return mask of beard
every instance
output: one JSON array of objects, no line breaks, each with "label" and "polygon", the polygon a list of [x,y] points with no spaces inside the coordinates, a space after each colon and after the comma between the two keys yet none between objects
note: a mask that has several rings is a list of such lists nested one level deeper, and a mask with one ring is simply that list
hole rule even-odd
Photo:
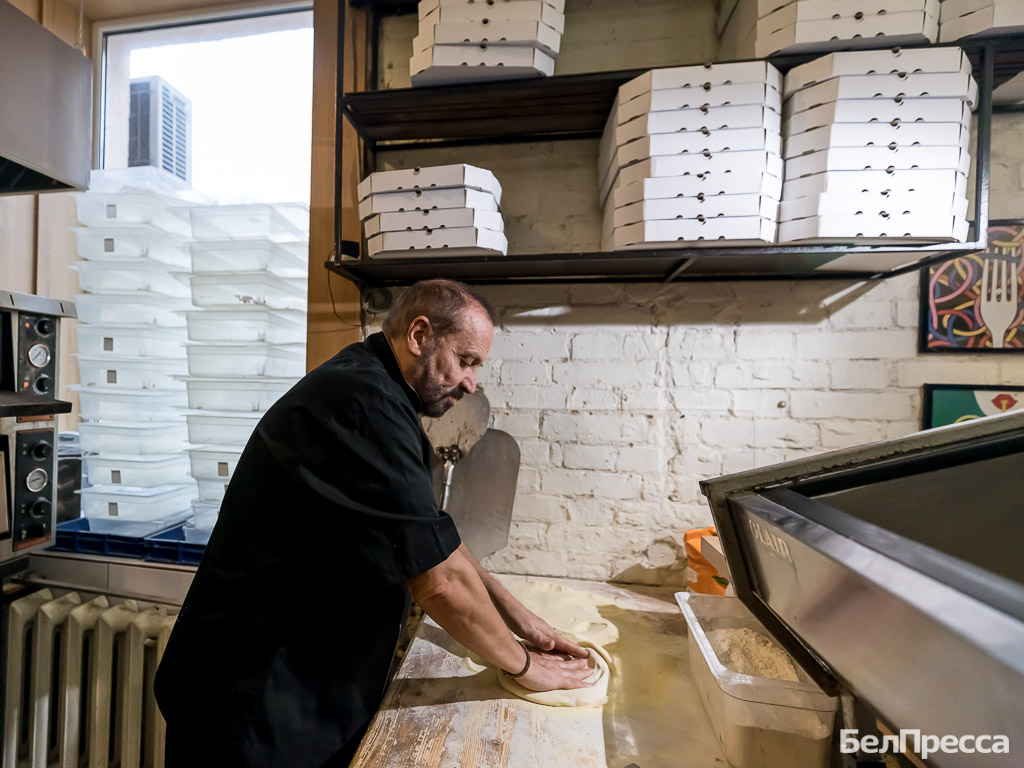
[{"label": "beard", "polygon": [[461,385],[452,388],[448,388],[438,382],[437,348],[426,351],[423,367],[410,383],[421,399],[420,412],[429,417],[434,418],[440,417],[450,409],[456,402],[464,396],[465,392]]}]

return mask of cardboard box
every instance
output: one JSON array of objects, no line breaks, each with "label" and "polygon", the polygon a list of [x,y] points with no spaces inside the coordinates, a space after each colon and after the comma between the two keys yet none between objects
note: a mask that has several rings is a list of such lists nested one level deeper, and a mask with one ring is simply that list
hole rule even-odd
[{"label": "cardboard box", "polygon": [[618,124],[623,124],[646,113],[688,109],[712,108],[720,106],[750,104],[765,106],[781,113],[781,97],[778,91],[767,84],[753,83],[740,84],[713,86],[708,90],[688,88],[659,90],[646,93],[625,103],[620,102],[616,112]]},{"label": "cardboard box", "polygon": [[969,129],[959,123],[899,123],[894,125],[890,123],[839,123],[817,128],[788,137],[784,142],[783,158],[787,159],[822,149],[841,147],[885,146],[890,148],[916,146],[957,146],[967,148],[970,137]]},{"label": "cardboard box", "polygon": [[755,56],[762,57],[784,51],[793,53],[819,51],[825,51],[835,48],[837,41],[843,41],[844,46],[877,47],[881,45],[893,46],[935,42],[938,35],[938,17],[915,11],[872,16],[866,16],[860,20],[848,18],[802,21],[771,32],[761,29],[759,22],[754,48]]},{"label": "cardboard box", "polygon": [[730,217],[699,220],[695,219],[668,221],[661,220],[640,222],[613,229],[609,243],[614,250],[639,248],[678,247],[682,243],[699,246],[748,245],[774,242],[777,226],[774,220],[755,217]]},{"label": "cardboard box", "polygon": [[535,76],[550,76],[554,74],[555,59],[537,48],[513,45],[495,44],[486,44],[486,46],[466,45],[451,45],[435,46],[414,55],[410,60],[411,81],[413,86],[444,82],[451,83]]},{"label": "cardboard box", "polygon": [[367,239],[367,250],[370,258],[395,258],[403,256],[438,257],[486,255],[507,255],[507,241],[503,233],[470,227],[462,228],[411,231],[407,232],[384,232]]},{"label": "cardboard box", "polygon": [[914,194],[937,194],[961,197],[966,196],[967,176],[959,171],[945,169],[935,170],[914,170],[866,170],[830,172],[788,179],[782,184],[782,199],[787,200],[809,196],[828,194],[853,198],[860,196],[874,197],[903,196]]},{"label": "cardboard box", "polygon": [[955,21],[961,17],[981,11],[998,8],[1011,8],[1024,0],[942,0],[939,18],[941,24]]},{"label": "cardboard box", "polygon": [[645,136],[693,131],[698,132],[747,128],[759,128],[776,133],[781,133],[781,114],[762,105],[738,105],[690,109],[667,112],[650,112],[621,125],[613,125],[614,145],[620,146]]},{"label": "cardboard box", "polygon": [[491,171],[467,164],[454,164],[441,166],[421,167],[376,172],[372,173],[357,186],[358,199],[362,200],[371,194],[388,192],[421,191],[449,188],[469,188],[491,193],[499,205],[502,193],[501,185]]},{"label": "cardboard box", "polygon": [[419,211],[460,208],[469,208],[488,211],[498,211],[498,203],[492,193],[462,187],[450,188],[419,190],[373,194],[361,200],[358,207],[360,219],[364,220],[373,215],[388,212]]},{"label": "cardboard box", "polygon": [[792,136],[806,131],[836,123],[874,123],[901,124],[924,122],[946,123],[955,122],[970,128],[971,108],[967,102],[958,98],[910,98],[901,100],[885,99],[865,99],[834,101],[794,114],[782,122],[782,132],[783,136]]},{"label": "cardboard box", "polygon": [[471,208],[451,208],[419,211],[389,212],[374,215],[364,221],[364,233],[367,238],[383,232],[445,229],[450,228],[472,227],[499,232],[505,231],[501,212],[480,210]]},{"label": "cardboard box", "polygon": [[602,146],[599,184],[603,183],[606,174],[648,158],[658,156],[670,156],[690,153],[761,150],[781,154],[781,135],[756,128],[717,131],[651,135],[623,145],[609,155],[605,155]]},{"label": "cardboard box", "polygon": [[758,36],[769,34],[785,27],[804,22],[828,20],[851,20],[864,24],[869,23],[871,17],[888,16],[895,16],[902,13],[912,12],[925,13],[938,19],[940,0],[840,0],[799,0],[784,5],[769,13],[761,15],[758,21]]},{"label": "cardboard box", "polygon": [[756,83],[767,84],[779,91],[782,87],[782,76],[772,64],[765,62],[738,62],[734,63],[708,64],[654,69],[619,86],[618,97],[621,104],[652,91],[677,88],[700,88],[708,90],[715,86],[746,83]]},{"label": "cardboard box", "polygon": [[1015,2],[1009,3],[997,2],[995,4],[957,18],[942,22],[940,35],[942,43],[976,35],[1016,34],[1024,31],[1024,2]]},{"label": "cardboard box", "polygon": [[607,198],[612,188],[619,185],[625,186],[644,179],[706,174],[726,174],[736,172],[752,173],[764,172],[782,179],[783,161],[779,155],[762,151],[739,152],[705,153],[665,157],[654,157],[621,169],[614,178],[609,174],[610,181],[600,191],[602,205]]},{"label": "cardboard box", "polygon": [[[421,21],[439,8],[460,8],[471,5],[493,8],[498,7],[513,0],[497,0],[489,4],[483,0],[420,0],[418,4],[418,17]],[[560,13],[564,13],[565,0],[544,0],[545,4],[549,6]]]},{"label": "cardboard box", "polygon": [[915,214],[934,214],[938,216],[953,216],[961,220],[965,217],[968,209],[967,197],[955,196],[951,187],[944,190],[930,190],[901,194],[845,195],[830,193],[781,201],[778,215],[779,221],[788,221],[816,216],[878,216],[882,217]]},{"label": "cardboard box", "polygon": [[957,219],[951,215],[937,215],[933,213],[888,215],[887,217],[870,215],[848,216],[816,216],[783,222],[778,225],[779,243],[807,240],[848,242],[855,237],[863,245],[865,239],[878,239],[884,241],[895,238],[910,242],[925,241],[933,242],[966,241],[969,226],[967,220]]},{"label": "cardboard box", "polygon": [[615,188],[609,200],[609,209],[618,209],[637,202],[683,198],[709,198],[715,196],[738,196],[755,195],[773,200],[780,200],[784,184],[780,178],[764,172],[748,172],[741,169],[728,173],[714,173],[692,174],[680,177],[648,178]]},{"label": "cardboard box", "polygon": [[438,24],[461,23],[492,23],[500,21],[530,21],[539,22],[555,29],[560,34],[564,32],[564,11],[543,0],[497,0],[492,4],[470,0],[460,0],[456,2],[445,2],[420,16],[419,25],[420,35],[427,31],[430,26]]},{"label": "cardboard box", "polygon": [[970,166],[970,156],[966,149],[957,146],[947,147],[898,147],[891,149],[886,147],[835,148],[818,151],[792,158],[785,163],[785,178],[790,179],[813,174],[835,171],[871,170],[948,169],[968,173]]},{"label": "cardboard box", "polygon": [[426,50],[433,45],[483,44],[494,43],[535,47],[552,56],[557,56],[560,46],[561,34],[553,28],[540,22],[528,20],[524,21],[472,22],[456,22],[432,25],[415,37],[413,43],[414,54]]},{"label": "cardboard box", "polygon": [[612,227],[617,228],[641,221],[688,219],[709,219],[727,217],[753,217],[776,220],[779,212],[779,201],[757,194],[738,194],[672,198],[647,200],[612,209]]},{"label": "cardboard box", "polygon": [[977,84],[972,76],[958,73],[908,74],[904,77],[889,74],[877,75],[840,76],[797,91],[786,102],[783,108],[783,121],[792,115],[826,103],[844,100],[903,100],[917,98],[962,98],[972,106],[977,103]]},{"label": "cardboard box", "polygon": [[784,101],[797,91],[839,76],[911,73],[951,73],[958,72],[969,76],[972,72],[970,61],[961,48],[946,48],[925,48],[915,49],[901,48],[866,51],[853,51],[830,54],[793,68],[785,75],[783,94]]}]

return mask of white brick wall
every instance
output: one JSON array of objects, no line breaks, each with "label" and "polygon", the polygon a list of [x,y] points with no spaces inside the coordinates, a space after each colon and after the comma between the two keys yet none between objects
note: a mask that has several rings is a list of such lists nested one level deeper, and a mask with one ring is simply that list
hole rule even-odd
[{"label": "white brick wall", "polygon": [[[1024,356],[918,355],[918,276],[913,274],[886,281],[859,285],[837,281],[491,287],[483,289],[500,310],[500,327],[480,380],[492,403],[493,425],[515,436],[523,453],[510,545],[487,560],[488,567],[503,572],[682,585],[682,531],[711,521],[698,487],[699,480],[919,430],[921,383],[1024,384]],[[597,141],[557,142],[381,152],[381,168],[468,161],[492,169],[505,186],[506,232],[518,253],[598,249],[600,219],[595,190]],[[647,53],[645,33],[599,22],[608,14],[624,19],[617,0],[572,0],[574,13],[590,14],[585,25],[565,34],[598,40],[588,51],[567,44],[558,70],[586,71],[647,64],[606,61],[608,50]],[[995,122],[990,213],[995,218],[1024,217],[1024,116],[998,116]],[[682,45],[705,45],[712,36],[709,17],[701,16],[698,24],[672,28],[689,34],[648,63],[666,65]],[[382,61],[381,75],[397,86],[407,77],[409,28],[394,38],[401,43]],[[628,0],[639,11],[660,6],[666,0]]]}]

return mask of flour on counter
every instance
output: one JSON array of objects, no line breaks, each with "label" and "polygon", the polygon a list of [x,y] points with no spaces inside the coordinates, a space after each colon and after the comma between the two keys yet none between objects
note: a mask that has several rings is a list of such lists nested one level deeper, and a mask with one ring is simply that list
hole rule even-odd
[{"label": "flour on counter", "polygon": [[798,682],[799,678],[788,654],[763,635],[747,628],[728,628],[709,631],[707,635],[716,654],[723,665],[732,671],[756,677]]}]

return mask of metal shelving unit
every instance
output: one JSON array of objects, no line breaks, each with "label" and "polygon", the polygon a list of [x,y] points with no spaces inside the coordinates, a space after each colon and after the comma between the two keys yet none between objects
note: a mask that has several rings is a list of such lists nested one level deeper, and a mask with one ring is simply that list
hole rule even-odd
[{"label": "metal shelving unit", "polygon": [[[326,263],[327,268],[363,287],[404,285],[429,277],[449,277],[472,283],[603,282],[643,282],[717,280],[840,279],[873,280],[896,276],[951,257],[983,251],[987,245],[988,209],[993,88],[1024,70],[1024,39],[1016,36],[958,41],[971,58],[979,85],[979,103],[976,115],[977,145],[973,160],[975,174],[974,221],[969,242],[918,245],[849,243],[825,245],[773,245],[742,247],[683,247],[671,249],[510,255],[502,257],[356,259],[342,255]],[[619,86],[647,70],[639,69],[518,80],[339,93],[339,113],[352,124],[364,142],[364,167],[374,169],[377,152],[414,146],[443,146],[599,138]],[[415,11],[415,3],[392,0],[349,0],[353,7],[368,7],[371,12],[369,60],[377,60],[377,25],[381,16]],[[783,71],[823,54],[777,55],[768,59]],[[342,242],[339,222],[336,254],[353,254],[353,244]],[[373,66],[367,74],[367,86],[377,81]]]}]

